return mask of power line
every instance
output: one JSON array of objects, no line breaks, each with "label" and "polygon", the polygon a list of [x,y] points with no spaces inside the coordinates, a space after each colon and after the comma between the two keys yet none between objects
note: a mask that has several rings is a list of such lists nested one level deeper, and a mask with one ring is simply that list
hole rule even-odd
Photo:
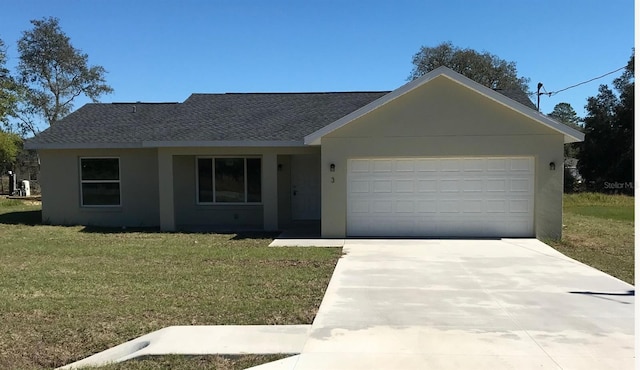
[{"label": "power line", "polygon": [[599,76],[590,79],[568,87],[558,90],[550,92],[546,92],[546,88],[544,93],[542,93],[538,92],[539,95],[548,95],[549,97],[555,95],[559,93],[576,87],[593,81],[607,76],[617,72],[626,68],[626,66],[624,66],[617,69]]}]

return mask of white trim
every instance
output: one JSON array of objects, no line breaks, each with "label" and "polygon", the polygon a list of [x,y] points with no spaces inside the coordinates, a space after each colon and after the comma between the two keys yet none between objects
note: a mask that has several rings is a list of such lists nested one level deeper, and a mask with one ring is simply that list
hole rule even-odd
[{"label": "white trim", "polygon": [[[122,207],[122,188],[121,163],[121,158],[112,156],[80,156],[78,162],[79,170],[78,175],[79,173],[80,191],[80,200],[79,198],[81,208],[117,208]],[[83,180],[82,175],[82,159],[118,159],[118,180]],[[85,205],[83,195],[83,184],[85,183],[89,184],[94,183],[116,183],[119,185],[118,189],[119,191],[118,204],[98,205]]]},{"label": "white trim", "polygon": [[428,83],[437,77],[443,76],[459,84],[475,91],[487,97],[556,131],[564,135],[564,142],[568,143],[584,141],[584,134],[568,126],[558,122],[524,105],[474,81],[446,67],[440,67],[411,82],[410,82],[332,123],[308,135],[304,139],[305,145],[320,145],[322,137],[383,106],[401,96],[423,85]]},{"label": "white trim", "polygon": [[61,149],[121,149],[138,148],[142,148],[141,143],[46,143],[42,144],[38,143],[29,143],[28,140],[25,144],[25,149],[36,150]]},{"label": "white trim", "polygon": [[[247,156],[229,155],[212,156],[208,155],[203,155],[201,156],[195,156],[195,175],[196,179],[195,184],[195,201],[197,206],[215,206],[262,205],[262,192],[261,194],[261,202],[248,202],[248,187],[247,164],[247,159],[260,159],[261,161],[260,173],[261,187],[262,189],[262,156],[252,155]],[[243,159],[244,171],[244,202],[216,202],[215,185],[215,159],[219,158],[224,158]],[[199,179],[198,160],[200,159],[211,159],[212,165],[212,180],[213,202],[201,202],[199,196]]]},{"label": "white trim", "polygon": [[119,149],[142,148],[165,148],[188,147],[305,147],[304,140],[288,141],[269,141],[249,140],[221,141],[146,141],[132,143],[33,143],[26,142],[25,149],[39,150],[62,149]]},{"label": "white trim", "polygon": [[303,140],[291,141],[271,141],[249,140],[235,140],[225,141],[219,140],[217,141],[186,141],[182,142],[178,141],[143,141],[141,146],[147,148],[176,147],[305,147]]}]

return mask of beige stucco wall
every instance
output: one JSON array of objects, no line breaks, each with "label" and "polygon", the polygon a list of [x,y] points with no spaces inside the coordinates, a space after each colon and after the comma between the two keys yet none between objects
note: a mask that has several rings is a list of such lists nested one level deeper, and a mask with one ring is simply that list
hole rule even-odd
[{"label": "beige stucco wall", "polygon": [[223,229],[261,229],[263,225],[263,209],[262,204],[222,205],[197,205],[196,188],[196,156],[179,155],[173,157],[174,175],[174,198],[175,222],[178,229],[196,226],[208,226]]},{"label": "beige stucco wall", "polygon": [[[42,187],[43,207],[43,222],[69,225],[74,224],[104,226],[129,227],[161,226],[166,230],[173,230],[177,227],[206,226],[235,229],[276,229],[282,221],[285,227],[291,220],[290,181],[290,155],[319,153],[319,147],[286,147],[264,148],[229,147],[204,148],[119,149],[63,150],[40,150],[41,168],[40,182]],[[196,190],[195,157],[210,156],[260,156],[263,160],[263,200],[262,204],[220,205],[198,205],[196,201]],[[120,157],[121,185],[121,207],[81,207],[80,200],[79,157]],[[278,164],[283,166],[278,172]]]},{"label": "beige stucco wall", "polygon": [[[534,230],[538,238],[560,238],[562,224],[563,136],[556,132],[444,77],[439,77],[434,80],[337,130],[322,138],[322,237],[344,237],[346,233],[347,175],[347,163],[349,158],[368,157],[523,156],[533,156],[535,160],[535,201]],[[549,171],[549,162],[556,162],[556,171]],[[336,165],[336,172],[330,173],[329,167],[332,162]]]},{"label": "beige stucco wall", "polygon": [[[68,225],[79,224],[85,225],[142,227],[155,226],[159,225],[157,153],[156,149],[128,149],[116,150],[97,149],[93,150],[38,150],[41,163],[40,181],[43,201],[42,218],[45,223]],[[101,157],[99,156],[120,157],[121,189],[121,207],[82,207],[80,198],[79,157]]]},{"label": "beige stucco wall", "polygon": [[[159,149],[160,166],[159,177],[161,185],[166,177],[172,186],[165,186],[160,193],[161,205],[160,210],[161,228],[168,231],[193,226],[209,226],[222,229],[256,229],[275,230],[280,229],[280,223],[290,220],[290,202],[280,196],[289,193],[290,176],[287,172],[290,167],[290,155],[318,153],[320,149],[315,147],[214,147],[188,148],[177,147]],[[261,204],[212,205],[199,205],[196,200],[196,187],[195,160],[196,156],[258,156],[262,158],[262,187],[263,191]],[[278,171],[278,164],[282,164],[282,171]],[[161,160],[170,157],[171,161]]]}]

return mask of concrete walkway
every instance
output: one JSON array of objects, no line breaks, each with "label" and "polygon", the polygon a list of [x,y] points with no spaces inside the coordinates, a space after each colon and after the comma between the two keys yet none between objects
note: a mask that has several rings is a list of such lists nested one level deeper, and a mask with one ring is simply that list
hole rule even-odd
[{"label": "concrete walkway", "polygon": [[[565,256],[536,239],[470,240],[347,240],[329,242],[343,245],[345,255],[339,260],[315,320],[311,326],[257,326],[169,327],[133,340],[65,367],[73,368],[150,355],[175,354],[244,354],[289,353],[298,355],[252,368],[259,370],[372,369],[634,369],[634,287]],[[322,244],[309,239],[290,238],[275,245],[307,245]]]},{"label": "concrete walkway", "polygon": [[300,353],[311,329],[311,325],[269,326],[241,326],[230,325],[226,326],[177,326],[167,327],[140,337],[84,359],[59,368],[60,369],[76,369],[84,367],[97,366],[124,361],[146,356],[173,354],[186,355],[202,355],[221,354],[228,355],[288,353],[293,354]]},{"label": "concrete walkway", "polygon": [[634,287],[567,257],[535,239],[513,239],[509,240],[345,240],[344,248],[345,255],[338,263],[319,311],[312,326],[311,334],[300,355],[274,363],[255,367],[260,370],[365,369],[634,369]]}]

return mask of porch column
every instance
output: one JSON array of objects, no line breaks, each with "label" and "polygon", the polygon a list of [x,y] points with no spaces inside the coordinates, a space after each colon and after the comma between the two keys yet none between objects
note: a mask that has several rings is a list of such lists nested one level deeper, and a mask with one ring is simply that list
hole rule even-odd
[{"label": "porch column", "polygon": [[264,154],[262,158],[262,193],[263,215],[263,225],[265,231],[273,231],[278,230],[278,201],[277,172],[277,154]]},{"label": "porch column", "polygon": [[173,173],[173,156],[168,149],[160,148],[158,150],[158,176],[159,198],[159,209],[160,227],[161,231],[175,231],[174,200]]}]

